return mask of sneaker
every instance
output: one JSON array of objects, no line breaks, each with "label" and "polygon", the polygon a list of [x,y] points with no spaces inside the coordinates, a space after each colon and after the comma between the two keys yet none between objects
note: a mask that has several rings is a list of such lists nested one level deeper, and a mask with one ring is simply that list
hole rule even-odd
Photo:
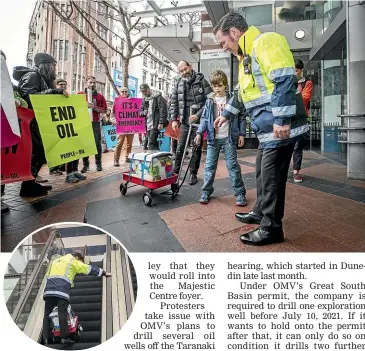
[{"label": "sneaker", "polygon": [[53,170],[48,173],[51,175],[64,175],[62,174],[64,173],[59,170]]},{"label": "sneaker", "polygon": [[103,169],[101,165],[98,165],[96,168],[96,169],[98,172],[103,171]]},{"label": "sneaker", "polygon": [[114,167],[120,167],[120,166],[119,162],[115,161],[114,163]]},{"label": "sneaker", "polygon": [[86,167],[85,164],[81,170],[81,173],[85,173],[89,170],[89,166],[87,165]]},{"label": "sneaker", "polygon": [[207,194],[209,193],[203,192],[199,200],[200,203],[203,204],[208,204],[210,196]]},{"label": "sneaker", "polygon": [[297,173],[293,175],[294,182],[297,183],[301,183],[303,180],[299,173]]},{"label": "sneaker", "polygon": [[86,180],[87,178],[87,177],[81,174],[82,173],[74,172],[73,175],[76,179],[81,180]]},{"label": "sneaker", "polygon": [[41,177],[42,176],[37,176],[36,181],[38,183],[43,183],[48,182],[48,180]]},{"label": "sneaker", "polygon": [[74,176],[74,174],[70,174],[66,176],[66,180],[64,180],[68,183],[73,184],[79,182],[79,179]]},{"label": "sneaker", "polygon": [[241,194],[236,197],[236,205],[242,207],[247,205],[247,201],[245,197],[245,195]]},{"label": "sneaker", "polygon": [[70,345],[74,344],[76,342],[70,338],[61,338],[61,344]]}]

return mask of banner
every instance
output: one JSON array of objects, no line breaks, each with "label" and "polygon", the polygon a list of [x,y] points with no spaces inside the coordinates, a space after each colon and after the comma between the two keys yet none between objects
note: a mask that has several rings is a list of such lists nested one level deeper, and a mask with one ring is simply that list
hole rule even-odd
[{"label": "banner", "polygon": [[77,94],[68,96],[68,98],[62,95],[31,95],[30,97],[41,134],[46,156],[48,167],[53,167],[76,160],[88,156],[97,154],[94,135],[84,94]]},{"label": "banner", "polygon": [[103,126],[104,135],[106,146],[107,149],[109,150],[116,147],[117,142],[117,138],[116,127],[112,125],[107,125],[109,126]]},{"label": "banner", "polygon": [[172,139],[179,140],[180,128],[177,129],[177,132],[175,132],[172,128],[172,121],[170,121],[168,126],[167,127],[165,132],[165,136],[169,136]]},{"label": "banner", "polygon": [[165,130],[166,132],[165,128],[161,130],[160,130],[158,135],[158,139],[159,148],[161,152],[170,152],[170,146],[171,140],[167,135],[166,137]]},{"label": "banner", "polygon": [[1,122],[1,147],[5,147],[17,144],[20,140],[20,133],[19,126],[12,85],[6,63],[5,58],[0,54],[1,71],[0,90],[1,91],[0,98]]},{"label": "banner", "polygon": [[34,111],[21,107],[16,108],[18,122],[18,128],[21,132],[21,137],[18,144],[6,147],[1,149],[1,184],[5,184],[34,179],[31,172],[32,143],[30,129],[30,123],[34,115]]},{"label": "banner", "polygon": [[137,98],[122,98],[120,97],[115,99],[114,103],[116,123],[116,130],[118,134],[128,134],[145,133],[146,129],[145,122],[145,117],[140,117],[140,107],[143,99]]}]

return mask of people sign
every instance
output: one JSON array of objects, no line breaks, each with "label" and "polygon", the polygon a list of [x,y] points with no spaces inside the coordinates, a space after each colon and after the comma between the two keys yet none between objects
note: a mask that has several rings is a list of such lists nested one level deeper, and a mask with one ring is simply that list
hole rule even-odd
[{"label": "people sign", "polygon": [[140,117],[140,107],[143,99],[137,98],[122,98],[120,97],[115,100],[114,105],[115,110],[116,126],[116,130],[118,134],[128,134],[143,133],[146,131],[145,122],[145,117]]},{"label": "people sign", "polygon": [[45,151],[47,162],[49,167],[53,167],[88,156],[93,155],[97,153],[94,136],[87,105],[84,95],[69,95],[68,98],[62,95],[31,95],[30,97],[35,114],[36,119],[40,130]]}]

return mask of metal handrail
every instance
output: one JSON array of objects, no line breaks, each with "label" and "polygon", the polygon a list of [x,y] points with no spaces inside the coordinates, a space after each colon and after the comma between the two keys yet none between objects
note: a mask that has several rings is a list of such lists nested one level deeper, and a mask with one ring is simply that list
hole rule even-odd
[{"label": "metal handrail", "polygon": [[126,306],[127,318],[129,318],[132,312],[133,307],[131,289],[131,284],[132,284],[130,275],[128,274],[128,270],[127,261],[128,257],[125,252],[122,248],[120,248],[121,258],[121,263],[122,273],[124,278],[124,289]]},{"label": "metal handrail", "polygon": [[338,118],[361,118],[365,117],[365,114],[352,114],[348,115],[337,115]]},{"label": "metal handrail", "polygon": [[[113,317],[112,294],[112,280],[110,279],[106,279],[106,312],[105,310],[106,316],[106,340],[107,340],[113,337]],[[106,235],[106,272],[111,272],[111,253],[112,249],[111,242],[111,237],[108,235]]]},{"label": "metal handrail", "polygon": [[46,256],[50,247],[52,244],[57,233],[52,231],[43,250],[39,258],[35,267],[34,268],[25,288],[22,295],[19,300],[16,306],[12,315],[12,318],[16,324],[18,324],[22,311],[27,300],[31,292],[33,284],[34,284],[37,277],[43,264],[44,259]]}]

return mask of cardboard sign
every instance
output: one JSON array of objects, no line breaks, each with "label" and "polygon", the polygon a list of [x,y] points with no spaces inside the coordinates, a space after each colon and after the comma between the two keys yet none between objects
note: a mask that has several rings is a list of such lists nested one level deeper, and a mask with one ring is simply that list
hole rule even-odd
[{"label": "cardboard sign", "polygon": [[165,128],[161,130],[160,130],[158,135],[158,139],[159,149],[161,152],[170,152],[170,146],[171,140],[167,135],[166,137],[165,130],[166,132]]},{"label": "cardboard sign", "polygon": [[87,105],[84,94],[69,95],[68,98],[62,95],[30,95],[30,97],[40,131],[48,165],[50,168],[79,159],[83,157],[94,155],[97,153],[94,136]]},{"label": "cardboard sign", "polygon": [[18,126],[21,133],[21,137],[19,143],[15,145],[7,147],[1,149],[1,184],[6,184],[34,179],[31,173],[32,142],[30,131],[30,123],[34,115],[33,111],[19,106],[16,110],[19,123]]},{"label": "cardboard sign", "polygon": [[176,133],[172,128],[172,121],[170,121],[168,126],[167,127],[165,132],[165,136],[167,136],[171,138],[172,139],[179,140],[180,129],[179,127]]},{"label": "cardboard sign", "polygon": [[116,123],[116,130],[118,134],[127,134],[144,133],[146,130],[145,121],[145,117],[140,117],[140,107],[142,103],[142,99],[138,98],[124,98],[118,97],[114,102],[115,113]]},{"label": "cardboard sign", "polygon": [[109,126],[103,126],[104,135],[106,146],[106,148],[110,150],[111,149],[116,147],[117,142],[117,138],[116,127],[112,125],[107,125]]}]

